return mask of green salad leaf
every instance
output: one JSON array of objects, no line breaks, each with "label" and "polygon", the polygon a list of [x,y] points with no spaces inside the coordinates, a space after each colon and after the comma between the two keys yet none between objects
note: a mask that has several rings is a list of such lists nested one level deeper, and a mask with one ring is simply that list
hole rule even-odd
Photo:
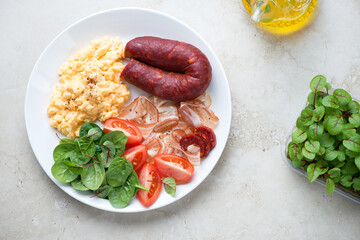
[{"label": "green salad leaf", "polygon": [[320,142],[311,140],[310,141],[306,141],[305,144],[305,146],[306,150],[312,153],[317,153],[320,149]]},{"label": "green salad leaf", "polygon": [[53,158],[55,162],[59,162],[63,161],[68,158],[70,158],[71,154],[75,151],[75,143],[61,143],[54,149],[53,154]]},{"label": "green salad leaf", "polygon": [[305,131],[298,129],[297,130],[296,129],[292,135],[292,141],[295,143],[301,143],[305,141],[307,137],[307,133]]},{"label": "green salad leaf", "polygon": [[343,145],[348,149],[351,151],[356,152],[360,152],[360,135],[357,134],[343,140]]},{"label": "green salad leaf", "polygon": [[125,157],[118,157],[112,161],[106,173],[106,180],[109,185],[113,187],[117,187],[123,185],[128,177],[131,173],[133,169],[133,167],[132,163],[125,159]]},{"label": "green salad leaf", "polygon": [[93,160],[92,159],[92,163],[87,166],[83,168],[83,172],[81,174],[81,179],[83,183],[87,188],[91,190],[95,190],[99,188],[102,183],[105,176],[105,171],[103,167],[100,163],[101,162],[96,162]]},{"label": "green salad leaf", "polygon": [[333,193],[335,189],[335,185],[334,181],[330,178],[326,179],[326,187],[327,191],[329,194]]},{"label": "green salad leaf", "polygon": [[71,182],[72,187],[77,190],[81,191],[85,191],[90,190],[81,182],[83,181],[79,178],[75,179],[75,180]]},{"label": "green salad leaf", "polygon": [[61,182],[68,183],[72,182],[73,180],[77,178],[78,175],[73,173],[73,172],[68,169],[67,165],[64,164],[64,162],[55,162],[51,169],[52,174],[55,178],[57,180]]},{"label": "green salad leaf", "polygon": [[324,88],[325,88],[325,87],[327,83],[326,77],[325,77],[321,75],[319,75],[315,76],[311,81],[310,84],[310,88],[312,92],[316,93],[320,91]]},{"label": "green salad leaf", "polygon": [[113,187],[112,187],[108,185],[105,185],[95,190],[94,191],[95,195],[93,195],[101,198],[107,198],[110,192],[112,191]]},{"label": "green salad leaf", "polygon": [[288,151],[291,158],[291,159],[295,160],[300,161],[303,159],[302,148],[303,147],[299,144],[292,142],[288,145]]},{"label": "green salad leaf", "polygon": [[335,89],[333,93],[333,97],[334,96],[341,102],[343,102],[348,103],[352,101],[352,98],[350,94],[346,91],[342,89]]},{"label": "green salad leaf", "polygon": [[163,181],[162,181],[164,185],[165,190],[170,196],[174,197],[176,192],[176,184],[175,179],[171,177],[166,177],[168,178],[163,179]]},{"label": "green salad leaf", "polygon": [[354,125],[354,127],[359,127],[360,125],[360,115],[359,113],[355,113],[351,115],[348,120],[350,124]]},{"label": "green salad leaf", "polygon": [[314,163],[310,164],[307,168],[307,175],[310,182],[312,182],[316,180],[320,175],[321,171],[320,167],[318,166]]},{"label": "green salad leaf", "polygon": [[348,110],[351,114],[359,114],[360,112],[360,104],[356,101],[352,100],[354,101],[349,102],[347,106]]},{"label": "green salad leaf", "polygon": [[323,106],[333,108],[339,108],[340,101],[336,97],[331,95],[327,95],[327,96],[323,98],[322,102]]},{"label": "green salad leaf", "polygon": [[314,122],[316,123],[311,124],[308,129],[307,134],[308,138],[314,140],[320,140],[320,138],[324,132],[324,127],[322,123]]}]

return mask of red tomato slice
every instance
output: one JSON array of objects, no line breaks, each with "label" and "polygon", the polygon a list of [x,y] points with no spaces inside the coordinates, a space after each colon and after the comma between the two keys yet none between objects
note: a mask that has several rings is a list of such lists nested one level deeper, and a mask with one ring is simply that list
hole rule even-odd
[{"label": "red tomato slice", "polygon": [[106,133],[117,130],[124,132],[128,139],[126,144],[126,148],[129,148],[137,145],[141,142],[142,138],[142,134],[139,128],[132,123],[130,121],[118,118],[114,117],[116,118],[111,118],[106,121],[104,125],[104,132]]},{"label": "red tomato slice", "polygon": [[131,162],[132,162],[134,171],[138,171],[146,161],[148,155],[146,146],[142,144],[139,145],[128,149],[124,152],[123,156],[126,156],[126,159]]},{"label": "red tomato slice", "polygon": [[175,180],[177,184],[185,183],[189,181],[193,174],[194,170],[194,166],[186,159],[182,157],[176,155],[170,154],[161,154],[154,157],[154,162],[156,169],[162,176],[169,177],[173,177]]},{"label": "red tomato slice", "polygon": [[146,163],[140,170],[138,175],[139,181],[141,185],[146,187],[149,188],[149,191],[142,190],[138,190],[136,194],[139,201],[143,206],[147,207],[153,204],[158,198],[161,191],[162,185],[161,178],[160,174],[156,171],[156,169],[154,165],[149,163]]}]

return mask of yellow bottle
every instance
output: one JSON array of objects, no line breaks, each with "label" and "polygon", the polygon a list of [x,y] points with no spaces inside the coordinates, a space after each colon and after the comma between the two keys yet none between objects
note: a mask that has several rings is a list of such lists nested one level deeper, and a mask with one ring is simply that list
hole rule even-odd
[{"label": "yellow bottle", "polygon": [[259,25],[264,30],[274,34],[285,35],[290,34],[303,28],[309,24],[313,20],[315,13],[315,7],[317,3],[317,0],[242,0],[245,7],[251,16],[251,19]]}]

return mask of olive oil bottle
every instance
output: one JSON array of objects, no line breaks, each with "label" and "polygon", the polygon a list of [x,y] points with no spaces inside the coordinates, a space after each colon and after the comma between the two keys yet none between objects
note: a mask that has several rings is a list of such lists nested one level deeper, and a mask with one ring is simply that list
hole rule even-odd
[{"label": "olive oil bottle", "polygon": [[251,16],[251,18],[260,28],[273,34],[284,35],[290,34],[299,30],[305,27],[310,23],[311,23],[316,13],[316,6],[318,0],[242,0],[243,3],[246,9]]}]

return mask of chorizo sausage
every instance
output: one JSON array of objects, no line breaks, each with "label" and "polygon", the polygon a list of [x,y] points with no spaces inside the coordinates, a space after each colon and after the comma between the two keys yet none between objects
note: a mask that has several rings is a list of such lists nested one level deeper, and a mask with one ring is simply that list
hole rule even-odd
[{"label": "chorizo sausage", "polygon": [[200,134],[202,138],[206,141],[210,142],[211,148],[210,146],[210,150],[214,148],[216,144],[216,136],[213,130],[212,129],[205,126],[200,126],[194,130],[194,133],[196,133]]},{"label": "chorizo sausage", "polygon": [[154,37],[138,37],[126,43],[125,52],[126,57],[132,58],[121,73],[121,78],[130,83],[158,97],[176,102],[192,100],[200,95],[206,90],[210,83],[211,79],[211,66],[205,54],[193,45],[182,42]]},{"label": "chorizo sausage", "polygon": [[190,145],[194,145],[199,147],[200,149],[200,156],[201,158],[206,157],[209,153],[211,147],[211,143],[206,141],[201,135],[197,133],[192,133],[194,134],[189,134],[184,136],[180,139],[179,143],[183,150],[187,151],[187,149]]}]

